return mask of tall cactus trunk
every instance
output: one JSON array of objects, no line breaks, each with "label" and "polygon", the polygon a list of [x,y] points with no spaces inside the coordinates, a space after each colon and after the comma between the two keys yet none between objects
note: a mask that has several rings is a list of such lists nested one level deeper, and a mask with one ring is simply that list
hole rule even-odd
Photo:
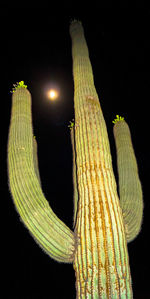
[{"label": "tall cactus trunk", "polygon": [[126,239],[122,214],[116,188],[116,184],[113,172],[110,150],[106,127],[99,101],[94,85],[93,76],[86,43],[82,26],[79,22],[73,22],[70,28],[70,32],[72,40],[73,70],[75,95],[74,94],[75,116],[75,137],[77,172],[78,190],[79,196],[77,217],[75,231],[77,243],[74,261],[74,267],[76,274],[76,280],[77,298],[116,298],[120,299],[128,298],[132,298],[132,291],[130,271]]}]

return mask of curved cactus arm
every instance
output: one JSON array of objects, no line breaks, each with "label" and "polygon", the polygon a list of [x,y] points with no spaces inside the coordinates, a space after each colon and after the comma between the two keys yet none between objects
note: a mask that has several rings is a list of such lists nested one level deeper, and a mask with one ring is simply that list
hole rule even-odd
[{"label": "curved cactus arm", "polygon": [[78,199],[79,201],[78,194],[78,188],[77,177],[77,173],[76,156],[75,139],[75,127],[71,127],[73,128],[70,128],[71,141],[72,145],[73,157],[73,178],[74,194],[74,208],[73,223],[73,227],[75,227],[76,223],[77,214],[78,206]]},{"label": "curved cactus arm", "polygon": [[131,242],[139,233],[141,229],[143,213],[143,208],[142,189],[141,184],[138,173],[138,169],[135,155],[132,143],[130,131],[127,123],[122,119],[118,119],[115,123],[113,131],[114,131],[114,136],[116,145],[117,155],[117,161],[119,181],[120,205],[122,209],[125,228],[127,240],[127,242]]},{"label": "curved cactus arm", "polygon": [[22,87],[16,89],[13,93],[12,100],[12,109],[8,143],[8,170],[10,190],[16,207],[23,222],[39,245],[40,245],[49,256],[60,262],[72,262],[74,253],[74,234],[53,212],[43,194],[39,181],[39,176],[37,170],[36,144],[33,141],[32,121],[31,112],[31,97],[29,91],[21,86]]}]

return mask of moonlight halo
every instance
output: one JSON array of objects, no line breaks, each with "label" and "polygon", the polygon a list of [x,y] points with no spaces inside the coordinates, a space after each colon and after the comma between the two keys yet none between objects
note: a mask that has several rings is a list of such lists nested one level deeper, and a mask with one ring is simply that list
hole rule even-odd
[{"label": "moonlight halo", "polygon": [[59,90],[53,89],[49,89],[47,93],[48,99],[51,100],[52,100],[52,101],[57,99],[59,94],[58,91]]}]

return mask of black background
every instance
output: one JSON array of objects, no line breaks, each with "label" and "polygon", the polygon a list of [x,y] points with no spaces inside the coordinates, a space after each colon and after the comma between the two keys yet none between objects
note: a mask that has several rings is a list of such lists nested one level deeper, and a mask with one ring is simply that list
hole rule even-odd
[{"label": "black background", "polygon": [[[11,196],[8,190],[7,165],[7,141],[11,107],[11,91],[13,83],[24,80],[27,85],[32,97],[33,125],[38,144],[39,165],[43,191],[54,212],[72,229],[73,209],[72,160],[72,152],[70,139],[69,122],[74,116],[73,99],[73,87],[71,45],[71,40],[69,34],[69,23],[72,18],[76,18],[82,21],[89,50],[94,76],[95,84],[99,97],[106,122],[109,136],[115,174],[117,179],[115,146],[113,136],[113,126],[112,121],[116,114],[124,116],[131,129],[132,138],[139,168],[139,173],[143,187],[144,199],[144,218],[142,230],[138,237],[128,245],[134,295],[134,299],[150,299],[149,288],[149,215],[150,211],[149,202],[148,184],[150,168],[149,134],[150,72],[150,10],[137,8],[132,10],[128,7],[117,10],[111,7],[99,9],[97,16],[92,13],[65,14],[57,15],[61,9],[58,4],[57,13],[43,6],[39,7],[9,8],[1,10],[1,136],[1,203],[1,245],[2,249],[1,262],[3,298],[27,299],[68,298],[75,298],[75,279],[72,265],[58,263],[49,258],[37,245],[21,222],[13,204]],[[44,91],[52,84],[60,88],[60,98],[55,102],[49,102]]]}]

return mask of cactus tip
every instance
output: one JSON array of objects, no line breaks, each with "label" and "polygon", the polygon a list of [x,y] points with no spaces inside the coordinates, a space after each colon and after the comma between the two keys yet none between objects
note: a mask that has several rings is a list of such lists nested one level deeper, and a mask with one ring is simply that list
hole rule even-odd
[{"label": "cactus tip", "polygon": [[17,84],[13,84],[13,87],[11,93],[13,93],[19,88],[27,88],[27,85],[24,84],[24,81],[20,81],[20,82],[15,83]]},{"label": "cactus tip", "polygon": [[82,22],[79,20],[75,19],[71,19],[70,22],[70,33],[73,33],[71,32],[75,30],[79,27],[77,26],[82,26]]},{"label": "cactus tip", "polygon": [[73,18],[72,19],[71,17],[70,22],[71,25],[75,23],[80,23],[81,25],[81,21],[77,19]]},{"label": "cactus tip", "polygon": [[123,119],[125,118],[118,115],[116,115],[116,118],[111,122],[115,124],[117,123],[117,122],[125,120]]}]

